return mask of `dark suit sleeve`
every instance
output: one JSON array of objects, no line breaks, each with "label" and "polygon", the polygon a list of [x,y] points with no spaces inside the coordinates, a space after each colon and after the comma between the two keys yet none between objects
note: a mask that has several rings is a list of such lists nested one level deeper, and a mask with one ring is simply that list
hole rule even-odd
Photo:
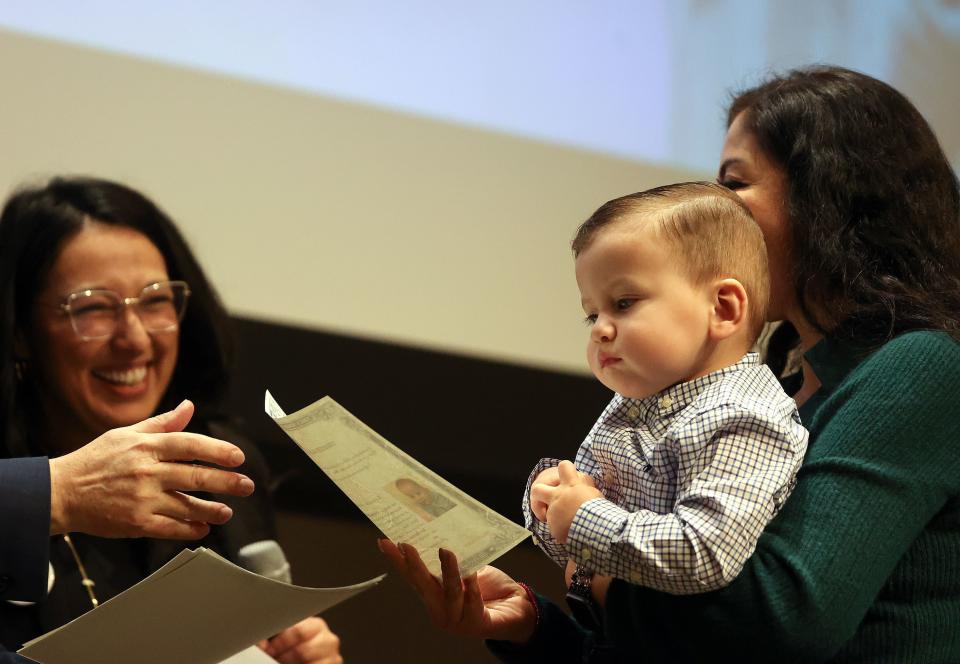
[{"label": "dark suit sleeve", "polygon": [[10,600],[39,601],[47,594],[50,524],[50,482],[49,463],[46,457],[29,458],[0,459],[0,601]]}]

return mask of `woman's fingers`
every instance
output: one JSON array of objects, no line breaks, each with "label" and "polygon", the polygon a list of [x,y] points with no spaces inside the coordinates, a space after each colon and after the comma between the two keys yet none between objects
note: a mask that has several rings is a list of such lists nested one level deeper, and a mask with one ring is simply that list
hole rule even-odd
[{"label": "woman's fingers", "polygon": [[[417,561],[420,560],[416,550],[405,544],[398,545],[387,539],[378,539],[378,547],[394,569],[405,579],[425,601],[424,592],[431,590],[431,584],[423,575],[420,570]],[[409,559],[403,548],[405,547],[412,550],[412,554]]]},{"label": "woman's fingers", "polygon": [[441,565],[444,606],[444,615],[446,620],[454,624],[461,622],[463,615],[464,594],[457,560],[455,554],[448,550],[439,549],[439,557]]},{"label": "woman's fingers", "polygon": [[409,582],[405,560],[402,553],[396,545],[389,539],[382,538],[377,541],[378,548],[395,570]]},{"label": "woman's fingers", "polygon": [[444,595],[444,590],[440,582],[432,575],[423,562],[416,548],[409,544],[401,543],[399,548],[404,557],[408,579],[424,603],[432,621],[441,628],[447,628],[450,623]]},{"label": "woman's fingers", "polygon": [[441,581],[432,575],[413,546],[403,543],[396,545],[388,540],[379,540],[377,545],[391,564],[413,587],[424,603],[432,621],[439,627],[455,633],[464,633],[468,623],[478,622],[478,616],[482,617],[484,606],[476,580],[476,575],[472,575],[475,596],[470,597],[469,611],[465,611],[465,594],[456,557],[450,550],[440,549],[439,556],[441,567]]},{"label": "woman's fingers", "polygon": [[465,618],[471,617],[476,619],[478,624],[482,623],[485,610],[485,606],[478,579],[477,572],[463,578],[463,594],[462,613]]},{"label": "woman's fingers", "polygon": [[405,543],[400,543],[399,548],[403,556],[409,579],[416,589],[423,595],[437,596],[439,589],[439,584],[435,577],[431,574],[422,560],[416,548],[409,544]]}]

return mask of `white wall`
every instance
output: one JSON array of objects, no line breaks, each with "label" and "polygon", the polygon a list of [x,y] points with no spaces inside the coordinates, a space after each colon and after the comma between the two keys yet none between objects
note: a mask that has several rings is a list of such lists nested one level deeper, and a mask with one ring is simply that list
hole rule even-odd
[{"label": "white wall", "polygon": [[141,3],[110,0],[37,0],[0,5],[0,26],[26,32],[0,31],[0,75],[3,127],[0,193],[28,178],[67,172],[91,173],[127,182],[148,192],[178,220],[231,309],[236,313],[337,332],[577,372],[583,371],[583,329],[567,244],[576,225],[608,198],[673,180],[711,177],[723,135],[723,111],[729,91],[755,82],[767,72],[818,61],[847,65],[887,80],[910,96],[933,125],[954,163],[960,163],[960,7],[946,0],[772,0],[596,0],[492,0],[486,3],[362,0],[347,5],[299,0]]},{"label": "white wall", "polygon": [[148,192],[177,220],[234,313],[361,336],[564,370],[584,371],[584,333],[568,244],[576,225],[608,198],[665,182],[704,176],[446,123],[10,33],[0,33],[0,87],[4,92],[4,132],[0,185],[6,191],[25,180],[63,172],[89,173],[121,180]]}]

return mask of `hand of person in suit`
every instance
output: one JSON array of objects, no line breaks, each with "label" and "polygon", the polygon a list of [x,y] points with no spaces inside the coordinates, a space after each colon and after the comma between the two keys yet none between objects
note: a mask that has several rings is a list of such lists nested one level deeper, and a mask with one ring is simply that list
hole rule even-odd
[{"label": "hand of person in suit", "polygon": [[232,510],[222,503],[201,499],[183,492],[195,491],[244,496],[254,491],[253,481],[240,473],[183,462],[201,461],[234,468],[244,462],[244,453],[232,444],[202,435],[182,432],[194,413],[194,405],[186,400],[173,410],[157,415],[134,425],[110,430],[76,451],[50,460],[51,502],[51,534],[76,531],[103,537],[148,537],[172,539],[198,539],[207,535],[211,524],[223,524],[231,518]]}]

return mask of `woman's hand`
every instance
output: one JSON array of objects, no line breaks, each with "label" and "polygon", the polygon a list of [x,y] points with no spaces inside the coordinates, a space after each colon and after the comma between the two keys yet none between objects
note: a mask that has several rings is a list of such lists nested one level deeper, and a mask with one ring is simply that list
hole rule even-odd
[{"label": "woman's hand", "polygon": [[258,646],[281,664],[342,664],[343,660],[340,654],[340,640],[329,628],[324,620],[318,617],[309,617],[288,628],[269,640],[261,641]]},{"label": "woman's hand", "polygon": [[400,575],[406,579],[420,596],[434,624],[445,631],[462,636],[525,643],[532,637],[537,624],[537,610],[523,587],[500,570],[487,566],[461,580],[457,559],[452,552],[440,548],[442,580],[435,578],[425,566],[416,549],[408,544],[396,545],[388,539],[380,539],[378,544],[381,551]]}]

